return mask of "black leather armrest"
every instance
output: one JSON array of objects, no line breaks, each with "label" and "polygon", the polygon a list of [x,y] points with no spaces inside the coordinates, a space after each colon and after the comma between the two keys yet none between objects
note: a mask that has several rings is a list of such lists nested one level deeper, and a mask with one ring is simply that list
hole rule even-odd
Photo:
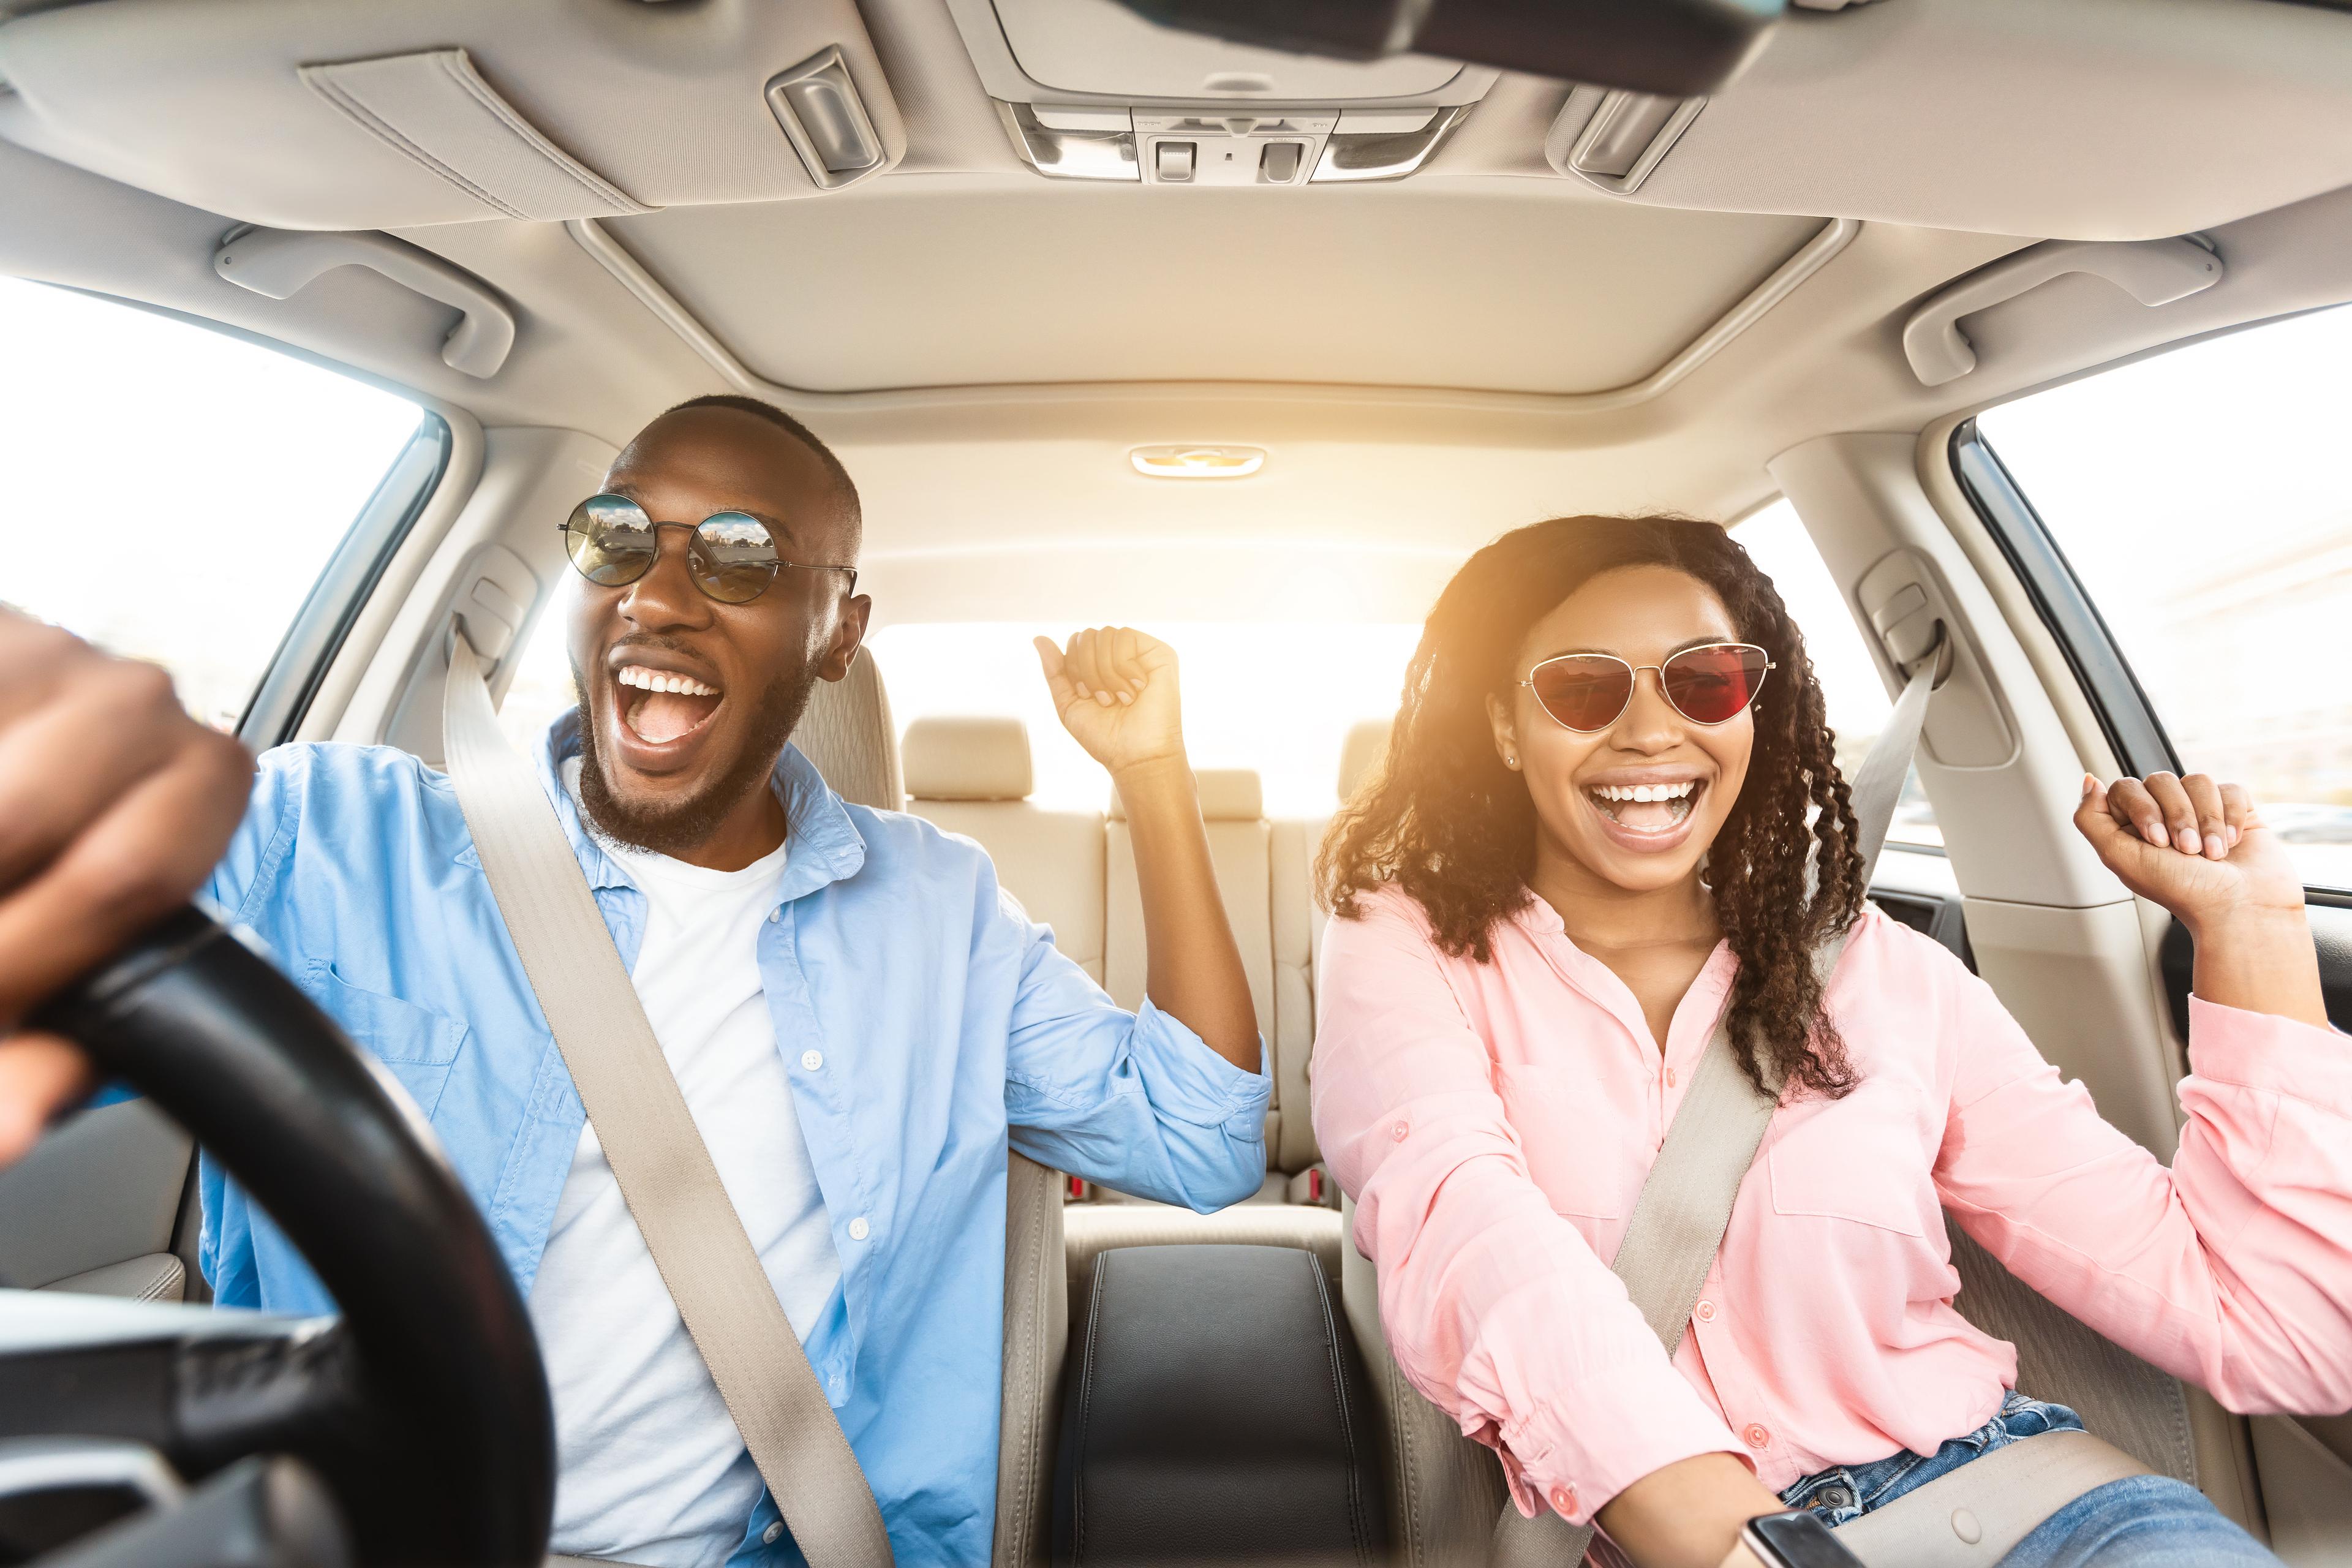
[{"label": "black leather armrest", "polygon": [[1055,1563],[1081,1568],[1103,1564],[1236,1562],[1370,1566],[1386,1560],[1386,1512],[1371,1403],[1356,1350],[1322,1269],[1309,1252],[1277,1247],[1202,1245],[1116,1248],[1099,1256],[1085,1321],[1074,1337],[1067,1368],[1055,1498]]}]

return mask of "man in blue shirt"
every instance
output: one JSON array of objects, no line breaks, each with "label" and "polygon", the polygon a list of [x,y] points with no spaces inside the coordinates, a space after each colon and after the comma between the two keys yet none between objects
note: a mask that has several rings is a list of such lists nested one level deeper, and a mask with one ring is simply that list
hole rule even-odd
[{"label": "man in blue shirt", "polygon": [[[1268,1085],[1244,971],[1217,893],[1181,734],[1173,654],[1133,631],[1090,632],[1039,654],[1066,726],[1115,779],[1131,827],[1146,921],[1150,1002],[1125,1014],[1003,892],[980,848],[910,816],[845,805],[786,742],[814,681],[846,675],[871,606],[854,588],[860,525],[856,489],[834,456],[787,415],[731,396],[681,405],[642,431],[566,527],[579,584],[569,643],[582,705],[551,726],[540,754],[541,778],[720,1174],[878,1500],[901,1563],[985,1562],[993,1528],[1007,1148],[1113,1187],[1205,1210],[1240,1200],[1260,1184]],[[263,937],[299,984],[401,1080],[432,1122],[530,1302],[551,1375],[562,1461],[554,1550],[654,1565],[790,1563],[798,1556],[644,1250],[504,927],[449,781],[393,749],[299,745],[263,757],[247,811],[208,886],[213,900]],[[221,1302],[301,1311],[331,1306],[284,1238],[233,1184],[206,1164],[202,1262]],[[209,770],[184,793],[215,802],[235,770],[175,731],[179,771]]]}]

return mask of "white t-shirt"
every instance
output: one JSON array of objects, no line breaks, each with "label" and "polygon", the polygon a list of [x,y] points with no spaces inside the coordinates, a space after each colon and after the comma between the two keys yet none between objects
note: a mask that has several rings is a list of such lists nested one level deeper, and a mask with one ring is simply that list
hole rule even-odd
[{"label": "white t-shirt", "polygon": [[[593,1127],[583,1128],[529,1302],[550,1378],[561,1463],[551,1550],[665,1568],[719,1564],[737,1548],[762,1483],[630,1216]],[[631,978],[690,1111],[793,1328],[804,1340],[839,1287],[840,1267],[755,958],[759,929],[775,905],[786,847],[738,872],[716,871],[609,844],[604,846],[648,898],[646,931]]]}]

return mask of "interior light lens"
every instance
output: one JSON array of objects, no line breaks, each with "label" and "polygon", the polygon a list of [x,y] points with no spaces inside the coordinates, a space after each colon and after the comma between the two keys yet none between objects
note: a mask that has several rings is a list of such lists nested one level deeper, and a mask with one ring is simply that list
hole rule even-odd
[{"label": "interior light lens", "polygon": [[1136,447],[1129,454],[1134,469],[1147,477],[1174,479],[1240,479],[1255,474],[1264,467],[1266,455],[1263,449],[1249,447],[1169,445]]}]

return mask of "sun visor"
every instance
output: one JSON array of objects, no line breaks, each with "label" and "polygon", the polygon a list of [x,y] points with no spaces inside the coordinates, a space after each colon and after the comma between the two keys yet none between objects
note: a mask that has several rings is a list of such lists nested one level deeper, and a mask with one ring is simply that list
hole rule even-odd
[{"label": "sun visor", "polygon": [[464,49],[450,49],[369,60],[301,67],[297,74],[311,89],[389,148],[506,216],[543,221],[636,215],[651,211],[555,146],[484,82]]},{"label": "sun visor", "polygon": [[[0,26],[0,137],[59,160],[195,206],[273,228],[389,229],[509,217],[541,221],[634,216],[661,208],[809,198],[894,165],[905,153],[905,129],[854,0],[580,7],[562,0],[412,0],[395,6],[322,6],[294,0],[100,0],[17,17]],[[811,93],[806,79],[823,88],[826,123],[806,128],[795,116]],[[853,167],[826,132],[843,124],[858,131]]]}]

